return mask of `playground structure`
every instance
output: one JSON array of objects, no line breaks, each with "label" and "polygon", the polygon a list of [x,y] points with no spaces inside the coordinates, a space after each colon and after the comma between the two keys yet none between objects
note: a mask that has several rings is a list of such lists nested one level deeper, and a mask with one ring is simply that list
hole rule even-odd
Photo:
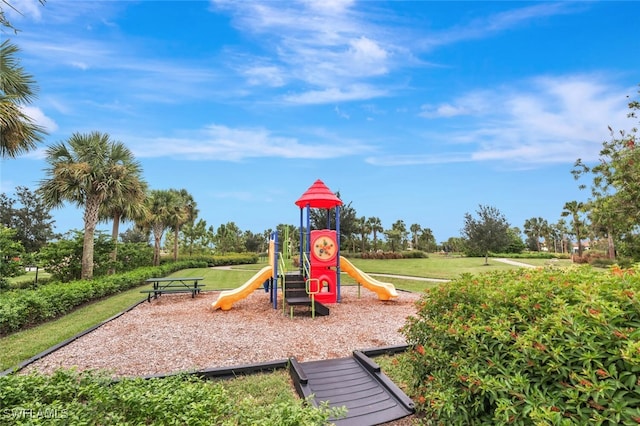
[{"label": "playground structure", "polygon": [[[340,255],[340,208],[342,202],[319,178],[295,203],[300,209],[299,272],[287,272],[283,254],[278,251],[278,232],[271,233],[268,248],[269,265],[264,267],[245,283],[236,289],[222,291],[217,299],[212,305],[212,309],[229,310],[238,301],[249,296],[255,290],[263,286],[270,294],[270,300],[274,309],[278,309],[278,286],[283,290],[283,311],[287,304],[293,317],[293,306],[310,306],[312,315],[329,315],[329,308],[323,304],[339,303],[341,299],[340,290],[340,276],[342,271],[351,276],[358,284],[376,293],[379,300],[386,301],[398,297],[395,287],[389,283],[378,281],[356,267],[348,260]],[[312,208],[327,210],[327,229],[311,230],[310,212]],[[335,209],[335,229],[331,229],[330,209]],[[288,246],[286,241],[282,250],[287,252]]]}]

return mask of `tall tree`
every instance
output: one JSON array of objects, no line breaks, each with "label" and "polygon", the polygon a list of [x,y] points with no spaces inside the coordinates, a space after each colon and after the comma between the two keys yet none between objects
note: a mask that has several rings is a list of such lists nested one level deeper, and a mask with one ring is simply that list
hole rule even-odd
[{"label": "tall tree", "polygon": [[374,246],[373,248],[376,252],[378,248],[377,244],[378,240],[378,234],[384,231],[380,218],[376,217],[369,217],[367,220],[370,231],[373,235],[373,241]]},{"label": "tall tree", "polygon": [[436,250],[436,240],[432,230],[429,228],[423,228],[421,233],[420,233],[418,238],[420,249],[428,252],[432,252]]},{"label": "tall tree", "polygon": [[[350,239],[354,234],[358,234],[357,225],[357,213],[351,202],[345,203],[339,191],[335,194],[344,204],[340,208],[339,221],[340,219],[340,237],[341,245]],[[311,229],[336,229],[335,208],[327,209],[316,209],[314,208],[310,210],[310,217]]]},{"label": "tall tree", "polygon": [[560,253],[569,253],[570,251],[568,234],[569,232],[566,221],[561,218],[552,226],[557,230],[558,236],[560,240]]},{"label": "tall tree", "polygon": [[485,265],[488,265],[488,255],[490,251],[499,252],[504,251],[508,246],[510,241],[509,234],[509,224],[503,214],[496,207],[480,205],[476,213],[479,218],[474,218],[471,214],[466,213],[464,219],[464,226],[462,233],[466,240],[468,247],[475,251],[484,255],[485,259]]},{"label": "tall tree", "polygon": [[512,227],[508,229],[509,243],[506,250],[507,253],[520,253],[524,250],[525,246],[524,242],[522,241],[521,232],[518,227]]},{"label": "tall tree", "polygon": [[581,257],[583,253],[582,238],[583,240],[583,232],[585,225],[584,221],[579,215],[584,212],[584,203],[580,202],[573,200],[575,201],[566,202],[563,208],[564,209],[561,214],[564,217],[571,216],[571,225],[572,229],[577,241],[578,251],[578,255]]},{"label": "tall tree", "polygon": [[182,227],[181,232],[184,239],[187,252],[189,256],[193,255],[194,251],[199,252],[203,252],[207,246],[207,229],[206,221],[200,218],[197,222],[195,221],[187,223]]},{"label": "tall tree", "polygon": [[411,224],[409,229],[412,235],[412,241],[413,247],[415,250],[419,250],[419,234],[422,229],[421,225],[414,223],[415,224]]},{"label": "tall tree", "polygon": [[127,176],[123,174],[121,184],[116,187],[110,197],[100,206],[99,213],[99,221],[112,221],[112,231],[111,235],[114,245],[114,249],[111,255],[111,260],[115,262],[117,258],[117,253],[119,229],[119,225],[129,220],[134,220],[144,218],[146,211],[145,201],[147,189],[147,185],[140,175],[140,169]]},{"label": "tall tree", "polygon": [[393,223],[391,229],[384,231],[387,240],[391,247],[391,251],[395,252],[397,248],[401,249],[405,248],[407,233],[406,226],[403,220],[398,220]]},{"label": "tall tree", "polygon": [[0,158],[15,158],[20,154],[35,149],[38,143],[42,141],[46,133],[44,128],[35,123],[25,112],[23,108],[34,100],[36,91],[35,80],[21,67],[17,55],[20,49],[7,39],[0,44]]},{"label": "tall tree", "polygon": [[193,223],[197,216],[198,212],[193,196],[185,189],[169,191],[173,191],[175,195],[174,200],[175,204],[171,207],[173,208],[170,220],[170,226],[174,233],[173,250],[173,258],[176,262],[178,254],[179,233],[182,226],[188,223]]},{"label": "tall tree", "polygon": [[[615,239],[622,239],[627,240],[638,239],[638,230],[640,226],[640,173],[640,151],[637,147],[638,129],[634,123],[630,131],[621,130],[615,131],[609,126],[611,139],[603,143],[599,156],[599,160],[592,168],[578,158],[571,173],[578,179],[587,175],[592,177],[591,190],[591,197],[585,207],[589,210],[592,223],[599,234],[607,237],[609,255],[613,256],[615,252]],[[631,100],[628,105],[630,111],[626,116],[636,122],[640,109],[640,100]],[[586,184],[581,184],[580,188],[586,188]]]},{"label": "tall tree", "polygon": [[242,232],[238,226],[233,222],[228,222],[228,223],[220,225],[216,231],[215,238],[216,251],[221,254],[225,254],[231,252],[241,252],[244,245],[242,238]]},{"label": "tall tree", "polygon": [[[257,253],[260,251],[262,244],[262,234],[256,234],[249,230],[244,231],[242,238],[244,242],[244,249],[248,252],[253,253]],[[292,250],[288,253],[291,253],[295,250]]]},{"label": "tall tree", "polygon": [[[547,221],[541,217],[533,217],[524,221],[524,231],[525,235],[536,242],[536,248],[539,253],[541,250],[541,239],[548,231],[549,226]],[[546,239],[544,243],[547,243]]]},{"label": "tall tree", "polygon": [[154,249],[153,264],[156,266],[160,264],[161,250],[161,244],[164,233],[170,226],[174,207],[176,203],[175,196],[175,191],[167,190],[150,190],[145,199],[145,216],[136,220],[136,225],[146,232],[150,231],[152,233],[154,242]]},{"label": "tall tree", "polygon": [[[15,192],[16,200],[8,197],[4,194],[0,194],[0,222],[7,227],[15,230],[15,237],[20,242],[27,253],[37,252],[42,247],[50,240],[59,236],[54,232],[54,221],[51,216],[50,211],[39,194],[25,187],[17,186]],[[14,206],[17,202],[18,206]]]},{"label": "tall tree", "polygon": [[605,237],[607,241],[607,250],[608,258],[615,259],[616,255],[614,231],[625,227],[624,223],[629,219],[620,216],[620,212],[616,206],[609,205],[616,202],[614,197],[608,196],[601,196],[601,197],[589,200],[586,204],[585,209],[588,214],[588,218],[591,224],[591,229],[595,236]]},{"label": "tall tree", "polygon": [[94,232],[99,219],[100,208],[116,194],[123,193],[123,184],[130,181],[131,176],[140,176],[142,166],[135,160],[131,151],[121,142],[111,140],[108,134],[96,132],[86,134],[74,133],[67,142],[58,143],[49,147],[46,152],[46,160],[50,167],[44,171],[48,178],[42,181],[39,191],[47,205],[53,208],[59,207],[68,201],[84,209],[84,239],[81,276],[84,280],[93,278]]},{"label": "tall tree", "polygon": [[361,216],[363,217],[358,218],[356,224],[357,222],[357,228],[359,232],[360,237],[361,249],[361,253],[364,253],[366,250],[367,241],[367,237],[370,233],[369,224],[365,216]]}]

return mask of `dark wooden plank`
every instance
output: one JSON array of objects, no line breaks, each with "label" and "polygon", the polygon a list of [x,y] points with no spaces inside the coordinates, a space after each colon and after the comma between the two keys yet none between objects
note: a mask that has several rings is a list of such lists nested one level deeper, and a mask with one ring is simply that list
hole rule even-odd
[{"label": "dark wooden plank", "polygon": [[375,425],[392,421],[414,413],[413,404],[410,399],[381,372],[375,363],[360,352],[355,357],[296,363],[297,374],[292,375],[295,384],[297,377],[302,377],[306,379],[304,384],[296,383],[296,389],[306,395],[314,395],[313,403],[317,406],[325,402],[331,407],[346,407],[348,411],[345,418],[329,419],[337,425],[362,426]]}]

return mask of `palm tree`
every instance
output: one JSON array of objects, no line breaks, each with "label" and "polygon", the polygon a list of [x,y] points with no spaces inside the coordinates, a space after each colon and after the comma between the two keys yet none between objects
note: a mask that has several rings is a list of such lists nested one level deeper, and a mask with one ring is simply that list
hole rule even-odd
[{"label": "palm tree", "polygon": [[549,225],[547,221],[541,217],[532,217],[534,218],[527,219],[524,224],[524,233],[531,239],[535,240],[536,244],[537,251],[540,252],[541,250],[541,245],[540,240],[542,236],[548,232]]},{"label": "palm tree", "polygon": [[371,217],[367,220],[370,231],[371,232],[373,233],[374,251],[377,251],[377,235],[380,231],[380,233],[384,231],[381,221],[378,217]]},{"label": "palm tree", "polygon": [[67,141],[68,145],[63,142],[49,147],[46,152],[46,161],[51,167],[45,171],[49,178],[42,181],[39,190],[48,206],[53,208],[62,206],[66,200],[84,208],[84,236],[81,275],[82,279],[91,279],[93,275],[94,232],[99,219],[100,209],[104,204],[128,193],[132,180],[139,180],[141,165],[134,160],[132,152],[121,142],[111,140],[108,134],[93,132],[88,134],[74,133]]},{"label": "palm tree", "polygon": [[561,244],[561,253],[570,252],[570,249],[568,243],[568,230],[566,222],[564,219],[559,219],[557,223],[553,226],[557,229]]},{"label": "palm tree", "polygon": [[178,252],[179,234],[181,228],[184,224],[193,222],[197,216],[198,211],[196,208],[196,203],[191,195],[185,188],[180,190],[169,190],[175,193],[176,199],[176,203],[173,207],[173,211],[170,218],[170,226],[174,233],[173,250],[173,257],[174,261],[177,261]]},{"label": "palm tree", "polygon": [[412,234],[413,248],[413,249],[418,250],[418,240],[419,232],[422,230],[421,225],[417,224],[414,224],[410,225],[410,230]]},{"label": "palm tree", "polygon": [[36,87],[32,76],[26,73],[15,56],[19,52],[19,48],[5,39],[0,45],[0,158],[14,158],[20,154],[34,149],[46,134],[44,128],[34,123],[32,119],[23,111],[22,106],[31,103],[35,96]]},{"label": "palm tree", "polygon": [[99,221],[113,221],[112,230],[112,240],[114,244],[114,250],[111,256],[112,261],[117,260],[117,248],[119,229],[119,224],[131,220],[142,218],[146,215],[146,207],[144,203],[146,197],[147,185],[138,174],[123,178],[122,185],[120,185],[109,200],[102,204],[99,214]]},{"label": "palm tree", "polygon": [[153,235],[154,241],[154,253],[153,264],[156,266],[160,264],[160,254],[162,237],[166,229],[170,227],[177,203],[177,191],[173,190],[150,190],[145,200],[146,214],[143,218],[139,218],[136,222],[139,227],[146,230],[150,230]]},{"label": "palm tree", "polygon": [[[393,233],[392,234],[399,244],[401,249],[406,249],[406,238],[408,234],[406,229],[406,225],[403,220],[397,220],[392,226]],[[392,243],[393,245],[393,240]]]},{"label": "palm tree", "polygon": [[369,223],[366,218],[363,216],[356,220],[356,226],[361,238],[361,253],[364,253],[366,249],[367,237],[371,231],[370,230]]},{"label": "palm tree", "polygon": [[578,255],[582,258],[583,248],[581,243],[582,235],[582,231],[584,224],[579,215],[583,210],[584,206],[583,202],[571,201],[565,203],[563,212],[560,214],[564,217],[571,216],[572,220],[571,224],[573,228],[577,241],[578,247]]}]

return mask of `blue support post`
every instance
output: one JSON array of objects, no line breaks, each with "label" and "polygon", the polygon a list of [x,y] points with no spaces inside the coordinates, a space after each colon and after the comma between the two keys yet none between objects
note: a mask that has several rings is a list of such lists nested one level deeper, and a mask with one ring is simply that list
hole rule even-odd
[{"label": "blue support post", "polygon": [[[306,207],[307,211],[307,217],[306,224],[307,232],[306,245],[305,243],[306,247],[305,253],[306,251],[307,258],[310,258],[310,253],[311,249],[310,244],[310,210],[311,208],[309,203]],[[309,277],[305,277],[305,279],[307,278],[311,278]]]},{"label": "blue support post", "polygon": [[277,309],[277,298],[278,276],[278,255],[277,257],[278,249],[278,236],[277,231],[273,231],[274,247],[274,253],[272,253],[273,259],[273,272],[271,281],[272,281],[271,291],[273,307],[275,309]]},{"label": "blue support post", "polygon": [[301,206],[300,211],[300,222],[299,245],[299,267],[300,275],[303,275],[303,261],[304,239],[304,234],[303,213],[303,209]]}]

